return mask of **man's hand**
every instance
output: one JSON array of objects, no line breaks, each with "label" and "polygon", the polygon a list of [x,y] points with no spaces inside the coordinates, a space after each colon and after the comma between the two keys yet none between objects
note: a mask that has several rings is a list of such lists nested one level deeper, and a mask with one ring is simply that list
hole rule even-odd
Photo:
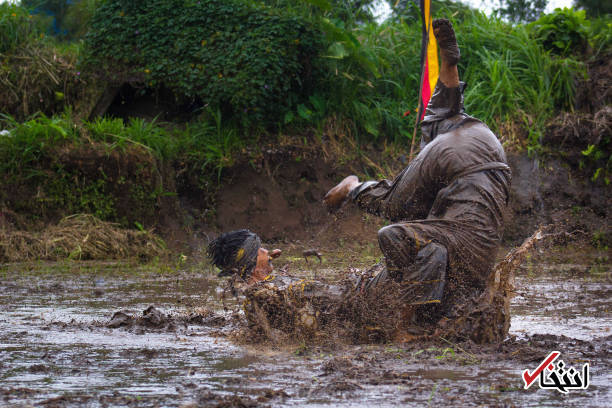
[{"label": "man's hand", "polygon": [[347,199],[349,192],[359,184],[359,179],[354,175],[350,175],[344,179],[337,185],[330,190],[328,192],[323,199],[325,205],[329,211],[334,211],[338,209],[344,202]]}]

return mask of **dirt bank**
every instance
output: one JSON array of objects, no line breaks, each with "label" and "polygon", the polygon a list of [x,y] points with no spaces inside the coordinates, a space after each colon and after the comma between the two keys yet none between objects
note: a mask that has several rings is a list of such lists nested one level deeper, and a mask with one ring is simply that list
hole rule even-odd
[{"label": "dirt bank", "polygon": [[[375,241],[377,231],[386,221],[360,212],[350,203],[336,216],[329,215],[320,203],[324,194],[347,174],[356,173],[363,178],[365,174],[377,174],[369,163],[379,163],[389,170],[387,177],[391,177],[403,167],[403,157],[400,151],[393,157],[382,157],[383,153],[372,149],[361,158],[348,163],[314,154],[304,155],[298,151],[277,151],[265,153],[258,166],[243,164],[229,170],[218,193],[214,227],[221,232],[242,227],[255,231],[268,241],[303,241],[322,247],[333,246],[341,239],[352,242],[363,242]],[[531,234],[538,225],[552,223],[574,224],[573,228],[606,235],[609,243],[610,228],[606,220],[610,212],[611,194],[607,184],[591,182],[587,172],[579,173],[557,158],[540,158],[510,153],[509,160],[513,173],[511,197],[506,219],[505,244],[515,245]]]},{"label": "dirt bank", "polygon": [[[141,170],[133,180],[116,186],[102,199],[114,203],[123,220],[134,220],[128,225],[143,223],[162,236],[173,253],[184,253],[201,259],[203,246],[219,232],[248,227],[270,243],[291,243],[302,248],[313,247],[321,250],[341,248],[346,245],[377,245],[376,232],[385,224],[385,220],[361,212],[350,202],[336,215],[329,215],[321,204],[323,195],[347,174],[357,174],[362,178],[391,178],[407,164],[406,152],[398,150],[393,151],[370,147],[359,150],[352,147],[345,150],[333,149],[332,143],[323,141],[315,147],[295,144],[264,147],[261,151],[248,153],[234,166],[223,172],[217,192],[212,198],[178,179],[176,169],[165,165],[163,183],[171,193],[159,197],[134,193],[134,188],[159,184],[157,173],[152,171],[149,178]],[[579,170],[563,159],[550,156],[530,157],[525,154],[510,154],[509,159],[513,174],[510,202],[506,217],[504,244],[508,246],[518,245],[540,225],[553,223],[565,225],[569,231],[584,231],[586,240],[603,247],[610,246],[610,226],[607,220],[610,213],[611,190],[602,180],[592,181],[590,170]],[[42,201],[35,197],[36,185],[31,186],[0,204],[0,229],[20,234],[23,229],[37,230],[53,228],[63,209],[54,201],[33,222],[27,223],[28,215],[12,208],[12,202],[29,202],[40,210]],[[83,168],[78,171],[84,174],[92,162],[81,161],[68,160],[74,167],[81,163]],[[113,175],[110,168],[105,174]]]}]

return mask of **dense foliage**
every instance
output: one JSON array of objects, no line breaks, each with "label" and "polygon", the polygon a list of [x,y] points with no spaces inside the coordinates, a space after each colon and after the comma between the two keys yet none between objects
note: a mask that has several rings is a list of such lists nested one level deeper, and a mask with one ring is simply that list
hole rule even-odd
[{"label": "dense foliage", "polygon": [[562,56],[577,55],[586,52],[589,46],[588,42],[589,22],[586,18],[586,14],[583,10],[577,12],[567,8],[562,9],[558,9],[553,13],[544,16],[532,24],[532,29],[538,40],[545,49]]},{"label": "dense foliage", "polygon": [[[416,119],[420,73],[421,25],[410,2],[388,21],[379,24],[365,17],[350,16],[350,10],[360,10],[370,2],[266,0],[265,4],[244,0],[153,0],[146,2],[106,0],[96,10],[83,53],[77,41],[67,45],[48,35],[44,20],[15,5],[0,4],[0,132],[0,202],[12,209],[38,217],[79,212],[92,213],[103,219],[120,221],[127,225],[152,219],[160,201],[169,194],[185,192],[202,197],[211,197],[224,169],[233,165],[238,154],[258,155],[259,149],[247,149],[248,144],[274,138],[276,133],[302,135],[305,143],[314,143],[325,136],[355,140],[361,143],[395,142],[401,149],[411,143]],[[466,6],[446,1],[435,3],[434,16],[452,18],[463,56],[458,71],[468,86],[465,96],[467,112],[485,121],[508,147],[545,152],[545,135],[554,121],[562,142],[566,121],[553,120],[588,105],[576,105],[587,83],[597,86],[597,78],[586,78],[594,61],[605,61],[612,51],[612,25],[609,19],[587,19],[583,11],[558,10],[530,24],[513,24],[497,17],[489,17]],[[190,122],[179,126],[140,119],[99,118],[85,121],[90,110],[78,108],[87,99],[82,92],[112,84],[129,83],[151,95],[167,95],[170,88],[173,100],[189,101],[194,108]],[[586,130],[581,130],[571,146],[579,148],[581,164],[597,182],[610,180],[610,139],[603,130],[600,137],[581,138],[593,123],[605,130],[605,87],[594,104],[580,112]],[[66,19],[76,6],[95,5],[95,0],[74,3],[66,12]],[[77,68],[77,57],[85,62]]]},{"label": "dense foliage", "polygon": [[232,116],[244,123],[273,122],[284,116],[285,112],[306,96],[314,74],[314,60],[320,47],[318,34],[305,20],[277,9],[236,0],[156,0],[145,2],[129,2],[118,0],[110,0],[103,3],[95,15],[86,41],[88,65],[101,67],[117,81],[141,82],[151,87],[163,86],[174,91],[178,97],[185,97],[220,108],[226,117]]}]

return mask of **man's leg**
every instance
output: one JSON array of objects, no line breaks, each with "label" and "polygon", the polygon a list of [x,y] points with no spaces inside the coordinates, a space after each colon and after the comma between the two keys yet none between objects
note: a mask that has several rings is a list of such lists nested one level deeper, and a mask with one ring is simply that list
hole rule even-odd
[{"label": "man's leg", "polygon": [[443,19],[438,19],[433,21],[432,25],[436,39],[440,48],[441,62],[439,77],[439,79],[446,87],[450,88],[459,87],[459,77],[457,67],[460,57],[460,53],[453,28],[449,20]]},{"label": "man's leg", "polygon": [[441,60],[439,78],[431,98],[426,108],[424,119],[421,124],[422,135],[421,140],[421,149],[438,135],[450,130],[455,125],[453,121],[446,120],[458,114],[463,114],[463,87],[459,80],[457,65],[460,58],[460,53],[454,32],[451,23],[445,19],[438,19],[433,21],[432,25],[440,50]]},{"label": "man's leg", "polygon": [[446,272],[448,261],[447,249],[441,244],[427,240],[420,236],[418,232],[408,224],[395,224],[382,228],[378,233],[379,243],[381,250],[386,258],[388,278],[382,271],[381,276],[374,279],[371,286],[388,279],[397,280],[402,286],[402,298],[408,303],[415,305],[433,303],[440,303],[446,282]]}]

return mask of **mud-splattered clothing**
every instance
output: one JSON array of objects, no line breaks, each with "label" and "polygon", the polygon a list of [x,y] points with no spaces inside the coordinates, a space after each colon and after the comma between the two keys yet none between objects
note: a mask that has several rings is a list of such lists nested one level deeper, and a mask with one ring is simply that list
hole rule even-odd
[{"label": "mud-splattered clothing", "polygon": [[455,297],[481,293],[494,263],[497,248],[503,232],[503,211],[507,204],[511,175],[501,143],[485,124],[463,113],[462,88],[447,88],[439,81],[427,111],[423,124],[423,145],[420,153],[394,180],[370,181],[362,183],[351,191],[350,196],[362,209],[386,218],[395,223],[381,229],[378,234],[380,247],[386,258],[388,275],[406,284],[406,301],[413,304],[434,303],[452,304]]}]

